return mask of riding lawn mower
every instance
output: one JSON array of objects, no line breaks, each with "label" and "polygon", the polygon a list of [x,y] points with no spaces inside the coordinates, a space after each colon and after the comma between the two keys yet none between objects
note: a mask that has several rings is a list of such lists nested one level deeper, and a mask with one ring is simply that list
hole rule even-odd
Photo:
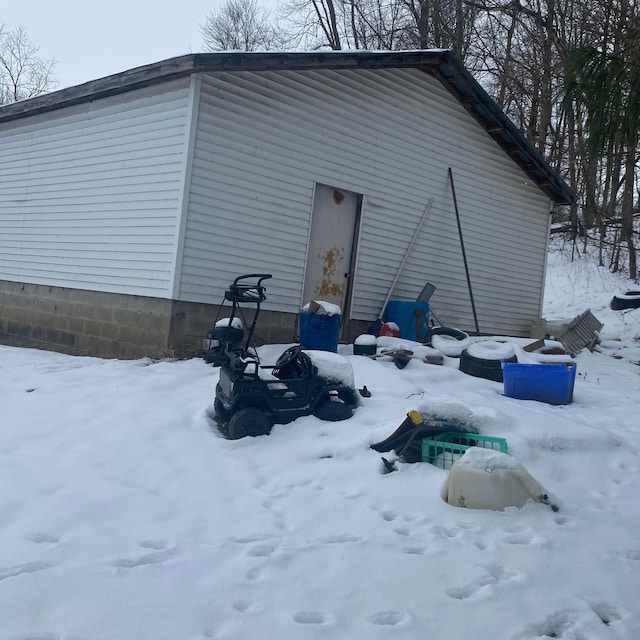
[{"label": "riding lawn mower", "polygon": [[[252,341],[262,302],[266,299],[266,288],[262,282],[271,278],[272,274],[248,274],[237,277],[225,292],[224,300],[232,305],[229,317],[217,319],[204,341],[205,361],[221,368],[214,403],[215,417],[222,433],[231,439],[269,434],[273,425],[288,423],[300,417],[312,414],[323,420],[338,421],[350,418],[358,404],[358,396],[353,385],[353,371],[347,359],[333,352],[305,350],[298,344],[287,348],[273,365],[262,365]],[[245,333],[245,320],[242,305],[254,306],[253,317]]]}]

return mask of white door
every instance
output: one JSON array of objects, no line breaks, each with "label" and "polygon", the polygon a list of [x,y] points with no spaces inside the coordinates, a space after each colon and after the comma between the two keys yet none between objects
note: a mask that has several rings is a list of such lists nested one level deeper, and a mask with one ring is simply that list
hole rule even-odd
[{"label": "white door", "polygon": [[346,305],[350,291],[349,284],[350,273],[354,260],[355,250],[354,241],[362,197],[355,193],[317,183],[315,190],[302,303],[305,304],[311,300],[324,300],[340,306],[343,316],[347,315]]}]

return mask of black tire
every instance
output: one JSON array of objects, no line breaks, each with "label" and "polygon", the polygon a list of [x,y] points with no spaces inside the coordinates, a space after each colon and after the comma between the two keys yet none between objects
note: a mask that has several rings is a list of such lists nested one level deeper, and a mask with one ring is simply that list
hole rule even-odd
[{"label": "black tire", "polygon": [[228,429],[229,438],[234,440],[249,436],[253,437],[270,434],[272,424],[264,411],[253,407],[249,407],[238,410],[229,420]]},{"label": "black tire", "polygon": [[322,420],[333,422],[346,420],[352,417],[354,409],[352,405],[346,403],[338,400],[324,399],[317,405],[313,413],[313,415]]},{"label": "black tire", "polygon": [[640,308],[640,291],[634,290],[632,291],[628,291],[623,295],[627,296],[631,296],[630,298],[614,296],[611,301],[610,306],[612,310],[619,310]]},{"label": "black tire", "polygon": [[222,422],[228,422],[232,416],[232,412],[226,409],[225,408],[220,399],[217,396],[214,401],[214,411],[216,419]]},{"label": "black tire", "polygon": [[449,336],[461,341],[469,337],[466,333],[457,329],[445,327],[432,327],[428,330],[426,338],[425,344],[430,344],[432,336],[437,335],[444,335]]},{"label": "black tire", "polygon": [[494,360],[479,358],[470,355],[466,349],[461,352],[459,367],[460,371],[472,376],[486,379],[498,382],[503,382],[503,374],[501,362],[517,363],[517,358],[515,355],[509,358],[502,360]]}]

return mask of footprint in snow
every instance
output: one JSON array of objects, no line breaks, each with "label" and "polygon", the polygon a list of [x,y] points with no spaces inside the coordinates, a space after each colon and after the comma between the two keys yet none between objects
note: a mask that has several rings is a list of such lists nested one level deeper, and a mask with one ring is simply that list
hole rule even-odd
[{"label": "footprint in snow", "polygon": [[459,529],[454,527],[444,527],[439,525],[435,525],[430,529],[436,538],[445,539],[449,539],[458,537],[461,533]]},{"label": "footprint in snow", "polygon": [[371,615],[368,619],[371,624],[382,626],[402,626],[406,625],[410,622],[411,618],[410,614],[406,612],[395,610],[384,610]]},{"label": "footprint in snow", "polygon": [[608,626],[613,622],[623,619],[623,615],[618,607],[609,603],[603,601],[593,602],[588,603],[593,612],[599,617],[602,623]]},{"label": "footprint in snow", "polygon": [[270,534],[252,534],[247,536],[232,538],[232,542],[243,544],[248,544],[258,542],[262,542],[273,538],[274,536]]},{"label": "footprint in snow", "polygon": [[252,613],[257,611],[260,609],[260,605],[257,603],[247,599],[237,599],[232,604],[233,608],[239,613]]},{"label": "footprint in snow", "polygon": [[5,567],[0,567],[0,580],[15,577],[24,574],[33,573],[50,568],[54,565],[44,562],[38,561],[29,562]]},{"label": "footprint in snow", "polygon": [[140,542],[140,547],[156,550],[163,550],[167,548],[167,543],[161,540],[155,540],[149,539],[151,540],[144,540]]},{"label": "footprint in snow", "polygon": [[335,623],[335,615],[317,611],[302,611],[294,614],[293,617],[294,621],[300,624],[327,625]]},{"label": "footprint in snow", "polygon": [[122,558],[115,561],[114,566],[120,569],[131,569],[147,565],[161,564],[176,554],[176,548],[168,548],[167,544],[163,541],[151,540],[145,540],[139,543],[142,548],[149,549],[153,551],[138,556],[134,558]]},{"label": "footprint in snow", "polygon": [[449,597],[459,600],[463,600],[471,598],[478,600],[487,597],[494,591],[497,586],[508,583],[521,580],[521,574],[507,570],[499,564],[492,564],[487,566],[485,572],[467,585],[458,588],[448,589],[446,592]]},{"label": "footprint in snow", "polygon": [[608,627],[611,623],[622,620],[624,617],[621,611],[614,605],[604,602],[587,602],[590,611],[571,609],[560,610],[549,615],[541,622],[528,625],[523,632],[519,632],[512,640],[521,640],[525,638],[564,638],[587,639],[582,633],[587,627],[597,633],[589,634],[588,638],[603,637],[593,626],[593,616],[603,624]]},{"label": "footprint in snow", "polygon": [[359,542],[363,540],[363,538],[359,536],[345,535],[336,535],[332,536],[327,536],[320,538],[320,542],[331,544],[339,544],[354,543]]},{"label": "footprint in snow", "polygon": [[534,533],[522,531],[524,532],[510,534],[503,539],[507,544],[516,545],[546,546],[548,543],[547,539]]},{"label": "footprint in snow", "polygon": [[404,547],[402,550],[403,553],[411,555],[424,555],[426,550],[425,547],[409,546],[408,547]]},{"label": "footprint in snow", "polygon": [[43,533],[36,532],[36,533],[29,535],[28,538],[31,541],[37,544],[57,544],[60,540],[57,536]]},{"label": "footprint in snow", "polygon": [[255,557],[270,557],[274,552],[278,545],[269,543],[269,544],[257,545],[249,550],[248,555]]}]

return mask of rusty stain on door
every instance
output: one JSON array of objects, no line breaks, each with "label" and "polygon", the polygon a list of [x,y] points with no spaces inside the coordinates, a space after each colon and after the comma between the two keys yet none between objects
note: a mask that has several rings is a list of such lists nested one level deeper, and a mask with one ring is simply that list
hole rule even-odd
[{"label": "rusty stain on door", "polygon": [[325,251],[319,251],[318,258],[322,266],[322,279],[318,285],[314,288],[314,294],[323,299],[331,297],[341,299],[343,299],[346,286],[344,276],[340,274],[345,270],[337,267],[343,267],[345,254],[343,248],[336,246]]}]

